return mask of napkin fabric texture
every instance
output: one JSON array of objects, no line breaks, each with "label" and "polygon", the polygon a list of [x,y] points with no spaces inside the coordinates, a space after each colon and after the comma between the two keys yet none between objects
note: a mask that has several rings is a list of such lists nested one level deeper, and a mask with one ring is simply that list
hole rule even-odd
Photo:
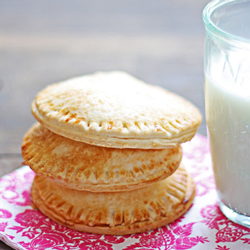
[{"label": "napkin fabric texture", "polygon": [[10,246],[15,249],[51,249],[64,250],[97,249],[101,250],[122,249],[130,250],[135,249],[163,249],[167,250],[174,249],[206,249],[226,250],[235,249],[239,250],[244,249],[250,249],[250,229],[238,225],[228,220],[221,212],[218,206],[210,156],[207,138],[200,135],[196,135],[191,142],[188,142],[183,145],[183,162],[187,169],[193,176],[196,186],[196,196],[193,204],[187,213],[173,223],[158,229],[145,233],[123,236],[107,236],[84,233],[69,229],[54,222],[45,216],[37,210],[33,209],[31,205],[30,190],[34,174],[32,170],[27,166],[22,167],[14,172],[5,176],[0,179],[0,239]]}]

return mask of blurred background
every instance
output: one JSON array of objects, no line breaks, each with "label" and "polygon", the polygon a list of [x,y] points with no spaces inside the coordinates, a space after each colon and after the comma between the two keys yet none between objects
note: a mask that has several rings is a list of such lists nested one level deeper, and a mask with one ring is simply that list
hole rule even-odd
[{"label": "blurred background", "polygon": [[[22,137],[31,124],[35,122],[30,111],[30,105],[36,94],[48,84],[76,76],[101,70],[123,70],[151,84],[160,85],[185,97],[197,105],[204,115],[203,90],[203,47],[204,31],[201,14],[204,7],[208,1],[201,0],[181,1],[151,0],[137,1],[131,0],[121,1],[117,0],[93,1],[64,0],[22,1],[7,0],[9,1],[0,1],[0,148],[0,154],[20,154],[20,148]],[[198,132],[205,134],[204,120]]]},{"label": "blurred background", "polygon": [[31,115],[30,106],[37,93],[49,84],[80,75],[102,70],[123,70],[149,83],[162,86],[183,96],[195,104],[201,111],[204,118],[198,133],[206,135],[204,111],[203,84],[203,52],[204,30],[202,19],[202,10],[209,1],[201,0],[178,0],[174,1],[158,0],[154,1],[146,0],[140,1],[128,0],[124,1],[114,0],[99,1],[95,0],[88,1],[70,0],[16,1],[12,0],[4,1],[0,0],[0,142],[0,156],[3,163],[3,157],[20,157],[20,147],[23,135],[35,120]]},{"label": "blurred background", "polygon": [[[206,135],[203,91],[203,52],[204,30],[202,19],[202,11],[209,0],[177,0],[173,1],[161,0],[145,0],[141,1],[129,0],[82,1],[78,0],[58,0],[28,1],[0,0],[0,176],[10,172],[21,166],[22,159],[20,147],[23,135],[35,121],[31,114],[30,106],[37,93],[49,84],[67,79],[76,76],[103,70],[123,70],[149,83],[162,86],[185,97],[196,105],[201,111],[203,115],[203,122],[199,129],[199,133]],[[10,249],[10,248],[0,242],[0,249]]]}]

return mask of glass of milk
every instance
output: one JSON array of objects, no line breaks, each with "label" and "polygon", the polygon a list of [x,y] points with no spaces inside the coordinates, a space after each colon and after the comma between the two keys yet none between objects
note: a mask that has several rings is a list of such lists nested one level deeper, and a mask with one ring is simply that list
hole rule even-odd
[{"label": "glass of milk", "polygon": [[223,0],[221,1],[211,1],[205,8],[203,14],[203,20],[206,28],[205,49],[205,95],[206,117],[211,153],[220,209],[230,220],[245,226],[250,227],[250,0]]}]

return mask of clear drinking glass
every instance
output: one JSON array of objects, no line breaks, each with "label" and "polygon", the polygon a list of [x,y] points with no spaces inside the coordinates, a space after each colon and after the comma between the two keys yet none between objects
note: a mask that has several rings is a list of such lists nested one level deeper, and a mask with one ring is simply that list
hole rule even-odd
[{"label": "clear drinking glass", "polygon": [[206,28],[205,49],[205,95],[206,117],[211,152],[218,197],[221,211],[231,220],[242,225],[250,227],[250,0],[224,0],[220,1],[212,1],[206,6],[203,12],[203,20]]}]

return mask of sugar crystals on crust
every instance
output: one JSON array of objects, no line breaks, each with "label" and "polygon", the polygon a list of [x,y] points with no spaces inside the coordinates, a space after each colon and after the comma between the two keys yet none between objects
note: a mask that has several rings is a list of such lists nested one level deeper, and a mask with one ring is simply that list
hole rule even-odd
[{"label": "sugar crystals on crust", "polygon": [[201,116],[197,108],[183,98],[160,87],[147,84],[123,72],[116,71],[114,72],[102,72],[75,78],[56,84],[49,86],[38,94],[32,105],[32,113],[39,122],[52,131],[65,137],[75,140],[99,146],[118,148],[159,148],[172,147],[189,140],[194,136],[201,121]]}]

